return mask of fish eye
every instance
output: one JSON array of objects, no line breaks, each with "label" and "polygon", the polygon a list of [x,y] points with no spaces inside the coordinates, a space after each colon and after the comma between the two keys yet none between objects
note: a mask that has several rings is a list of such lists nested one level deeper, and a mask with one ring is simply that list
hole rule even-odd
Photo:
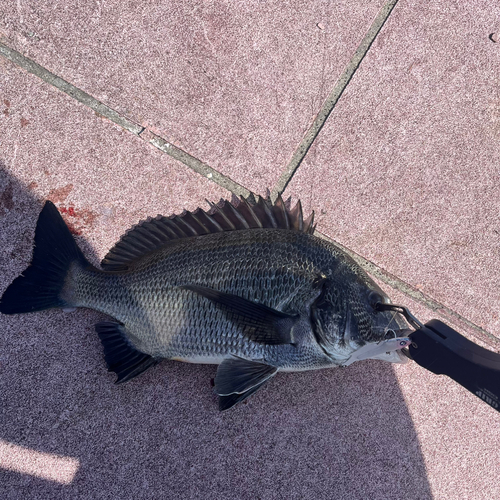
[{"label": "fish eye", "polygon": [[385,301],[381,294],[377,292],[373,291],[371,291],[368,296],[368,301],[372,308],[375,309],[377,303],[384,303]]}]

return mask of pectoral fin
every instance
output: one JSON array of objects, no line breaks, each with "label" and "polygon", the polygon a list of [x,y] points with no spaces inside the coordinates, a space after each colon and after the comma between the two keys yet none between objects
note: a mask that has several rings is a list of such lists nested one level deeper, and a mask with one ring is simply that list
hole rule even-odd
[{"label": "pectoral fin", "polygon": [[195,285],[186,285],[181,287],[194,292],[212,301],[221,307],[226,313],[229,319],[238,325],[245,336],[255,342],[271,345],[286,344],[293,344],[292,327],[300,316],[283,313],[262,304],[256,303],[238,296],[214,290],[206,287]]},{"label": "pectoral fin", "polygon": [[[231,356],[223,361],[219,367],[215,379],[215,391],[220,397],[233,396],[231,405],[224,408],[227,409],[252,394],[274,375],[278,370],[277,368],[263,363],[248,360],[235,356]],[[244,397],[236,397],[235,395]]]}]

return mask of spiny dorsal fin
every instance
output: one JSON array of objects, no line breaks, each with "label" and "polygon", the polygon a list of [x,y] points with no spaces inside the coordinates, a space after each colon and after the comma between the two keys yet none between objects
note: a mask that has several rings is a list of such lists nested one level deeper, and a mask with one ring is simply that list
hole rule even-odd
[{"label": "spiny dorsal fin", "polygon": [[260,228],[288,229],[310,234],[314,233],[314,212],[304,221],[300,200],[292,210],[290,197],[285,203],[280,194],[273,204],[268,190],[266,198],[260,197],[253,194],[246,198],[233,196],[231,201],[221,199],[217,204],[209,203],[210,209],[206,211],[199,208],[192,212],[186,210],[181,214],[168,217],[158,215],[156,218],[149,218],[128,230],[108,253],[101,263],[102,268],[107,271],[125,271],[133,261],[164,246],[173,240],[226,231]]}]

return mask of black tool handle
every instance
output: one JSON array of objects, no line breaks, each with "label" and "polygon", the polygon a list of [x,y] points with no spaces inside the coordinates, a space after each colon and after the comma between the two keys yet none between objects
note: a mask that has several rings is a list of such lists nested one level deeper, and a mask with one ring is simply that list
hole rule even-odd
[{"label": "black tool handle", "polygon": [[495,409],[500,412],[500,354],[487,350],[472,342],[442,322],[434,319],[430,321],[410,335],[413,344],[409,347],[410,355],[416,363],[436,374],[445,374],[460,384]]}]

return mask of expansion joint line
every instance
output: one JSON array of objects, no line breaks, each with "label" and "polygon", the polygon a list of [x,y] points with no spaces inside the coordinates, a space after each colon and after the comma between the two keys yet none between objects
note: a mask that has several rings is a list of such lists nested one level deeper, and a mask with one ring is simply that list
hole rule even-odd
[{"label": "expansion joint line", "polygon": [[372,44],[394,8],[399,0],[389,0],[380,11],[346,67],[344,71],[336,83],[332,91],[323,104],[319,112],[294,153],[290,162],[282,174],[272,192],[273,200],[284,191],[306,155],[343,93],[370,48]]},{"label": "expansion joint line", "polygon": [[54,74],[27,57],[0,42],[0,55],[9,60],[16,65],[31,73],[99,114],[113,122],[122,128],[144,140],[185,165],[194,171],[233,193],[237,195],[249,196],[250,192],[242,186],[181,149],[167,142],[167,141],[97,100],[94,97]]}]

